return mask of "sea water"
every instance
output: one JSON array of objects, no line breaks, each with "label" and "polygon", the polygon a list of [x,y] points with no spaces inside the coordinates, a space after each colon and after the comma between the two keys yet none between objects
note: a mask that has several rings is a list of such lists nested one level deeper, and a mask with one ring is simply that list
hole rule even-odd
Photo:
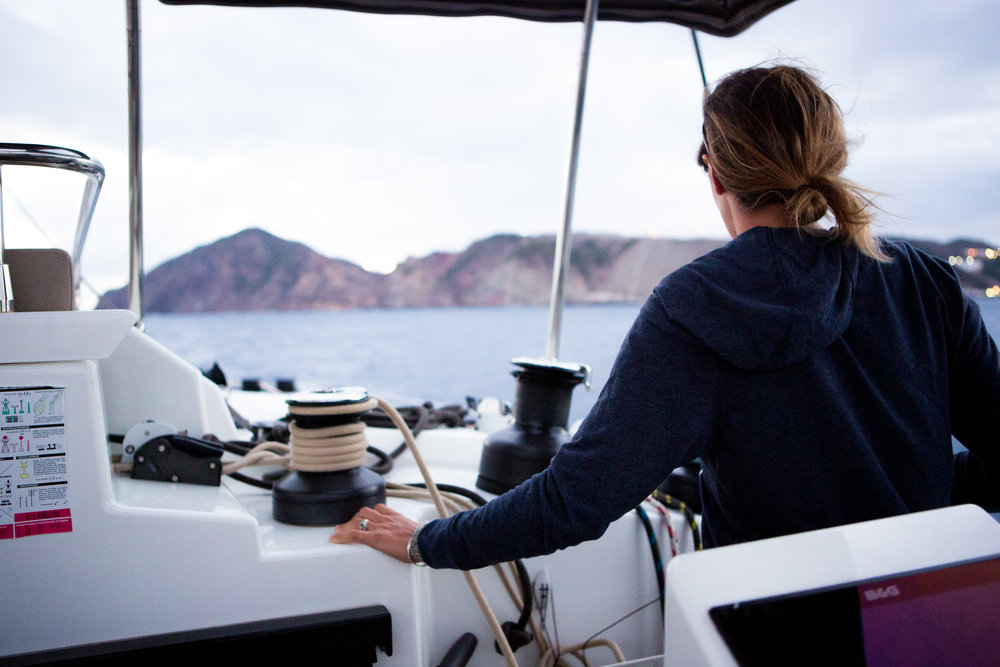
[{"label": "sea water", "polygon": [[[480,398],[491,396],[512,402],[515,394],[512,357],[544,357],[549,313],[543,307],[461,308],[367,309],[340,311],[305,311],[249,313],[149,314],[144,318],[148,334],[203,370],[217,362],[233,385],[248,377],[273,383],[279,378],[293,378],[302,389],[359,385],[383,397],[403,397],[402,403],[466,404],[466,397]],[[568,306],[564,313],[558,358],[562,361],[591,365],[593,390],[574,389],[570,421],[584,417],[607,378],[622,341],[641,305]],[[987,328],[1000,341],[1000,299],[980,299],[979,303]]]},{"label": "sea water", "polygon": [[[206,369],[217,361],[232,386],[249,377],[272,383],[281,378],[291,378],[303,389],[359,385],[376,394],[404,402],[465,405],[467,397],[479,399],[490,396],[513,402],[516,387],[511,360],[516,357],[542,358],[546,352],[548,309],[543,307],[459,307],[445,308],[377,309],[243,313],[150,314],[144,318],[148,334],[199,368]],[[565,308],[558,357],[562,361],[591,366],[593,390],[578,387],[572,394],[571,420],[582,418],[593,404],[610,371],[615,356],[640,307],[639,303]]]}]

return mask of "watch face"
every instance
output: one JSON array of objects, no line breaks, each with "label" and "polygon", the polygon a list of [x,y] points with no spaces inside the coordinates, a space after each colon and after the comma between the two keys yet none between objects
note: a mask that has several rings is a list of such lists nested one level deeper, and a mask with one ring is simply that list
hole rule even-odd
[{"label": "watch face", "polygon": [[419,526],[412,534],[407,546],[407,556],[411,563],[418,566],[423,566],[427,564],[422,559],[419,551],[418,540],[418,536],[420,529]]}]

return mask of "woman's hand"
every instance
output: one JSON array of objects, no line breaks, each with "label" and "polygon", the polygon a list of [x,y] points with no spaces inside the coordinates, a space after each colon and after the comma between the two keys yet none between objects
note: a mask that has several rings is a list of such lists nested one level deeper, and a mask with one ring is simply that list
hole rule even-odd
[{"label": "woman's hand", "polygon": [[364,507],[347,522],[336,527],[335,532],[329,539],[330,543],[341,544],[358,543],[367,545],[403,562],[410,563],[407,553],[408,542],[418,524],[383,504],[379,504],[372,508]]}]

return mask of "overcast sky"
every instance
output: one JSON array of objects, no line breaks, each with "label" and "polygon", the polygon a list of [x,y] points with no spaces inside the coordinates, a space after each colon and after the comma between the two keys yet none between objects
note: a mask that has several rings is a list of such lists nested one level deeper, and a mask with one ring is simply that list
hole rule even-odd
[{"label": "overcast sky", "polygon": [[[142,0],[144,110],[145,252],[147,270],[181,253],[248,227],[258,227],[374,270],[388,271],[407,257],[462,249],[474,240],[499,232],[554,234],[561,222],[583,24],[541,24],[498,18],[396,17],[311,9],[246,9],[168,6]],[[731,40],[700,36],[708,78],[774,58],[793,58],[815,69],[847,114],[848,131],[856,143],[848,176],[883,193],[882,233],[943,240],[971,236],[1000,244],[1000,3],[995,0],[797,0]],[[701,83],[689,31],[673,25],[601,22],[595,31],[575,211],[575,231],[685,238],[725,237],[705,179],[693,160],[700,136]],[[83,272],[101,290],[124,283],[127,276],[127,128],[125,3],[114,0],[0,0],[0,141],[56,144],[80,150],[104,162],[108,175],[84,256]],[[7,246],[36,244],[34,220],[61,245],[71,238],[81,180],[24,168],[3,170]]]}]

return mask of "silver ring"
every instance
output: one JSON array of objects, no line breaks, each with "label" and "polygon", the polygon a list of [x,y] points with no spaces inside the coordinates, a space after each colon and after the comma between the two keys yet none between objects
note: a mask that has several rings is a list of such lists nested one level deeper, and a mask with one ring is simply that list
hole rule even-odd
[{"label": "silver ring", "polygon": [[370,520],[366,518],[362,518],[359,523],[359,529],[364,532],[367,532],[369,529]]}]

